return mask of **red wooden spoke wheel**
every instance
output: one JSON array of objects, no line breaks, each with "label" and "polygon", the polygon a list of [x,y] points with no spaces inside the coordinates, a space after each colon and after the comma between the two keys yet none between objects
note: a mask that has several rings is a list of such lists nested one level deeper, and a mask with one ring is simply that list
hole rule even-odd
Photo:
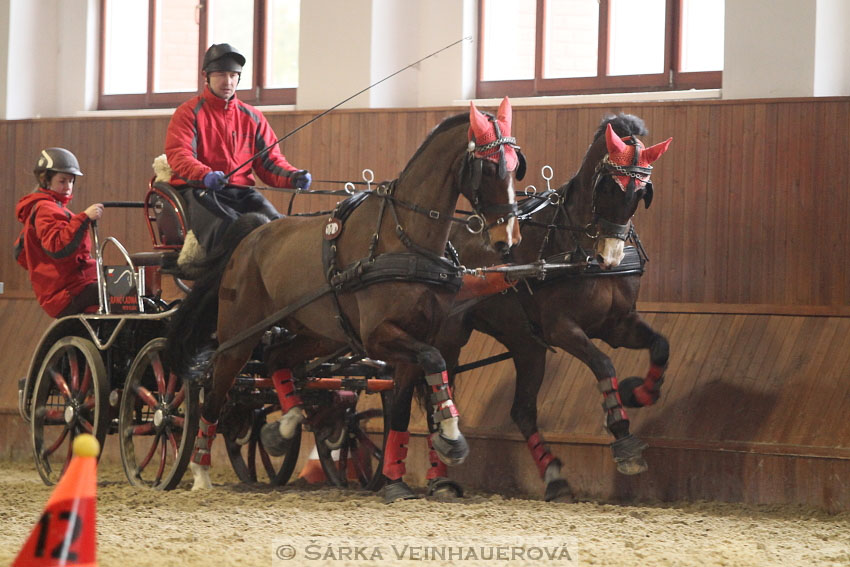
[{"label": "red wooden spoke wheel", "polygon": [[340,392],[350,395],[337,400],[336,405],[339,411],[333,412],[331,416],[314,425],[316,447],[322,467],[329,483],[338,486],[348,486],[349,481],[357,483],[361,488],[376,491],[383,486],[385,479],[382,473],[384,450],[384,446],[389,429],[389,420],[384,417],[389,414],[392,401],[392,391],[381,391],[378,395],[350,392]]},{"label": "red wooden spoke wheel", "polygon": [[91,340],[75,336],[68,336],[60,339],[50,348],[39,371],[32,398],[32,410],[31,431],[35,462],[40,476],[47,485],[55,484],[60,478],[71,459],[73,439],[80,433],[91,433],[103,446],[110,422],[107,377],[101,353]]},{"label": "red wooden spoke wheel", "polygon": [[132,485],[150,487],[163,490],[170,490],[178,485],[188,465],[198,427],[200,411],[198,388],[184,381],[170,370],[161,356],[166,344],[165,338],[156,338],[146,344],[138,353],[131,366],[125,385],[119,412],[119,430],[121,457],[126,476]]},{"label": "red wooden spoke wheel", "polygon": [[226,415],[222,415],[222,433],[231,465],[241,481],[247,483],[267,482],[273,485],[284,485],[289,481],[298,460],[301,438],[301,427],[298,428],[286,454],[280,457],[272,457],[266,451],[260,438],[260,430],[267,420],[273,421],[279,418],[279,407],[270,405],[257,408],[238,404],[229,408]]}]

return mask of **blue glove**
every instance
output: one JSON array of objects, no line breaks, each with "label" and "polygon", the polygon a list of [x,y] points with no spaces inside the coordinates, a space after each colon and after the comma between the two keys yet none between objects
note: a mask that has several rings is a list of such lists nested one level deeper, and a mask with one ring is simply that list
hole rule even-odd
[{"label": "blue glove", "polygon": [[311,174],[306,170],[299,170],[292,173],[290,178],[291,180],[291,184],[296,188],[302,190],[308,190],[311,184],[312,178]]},{"label": "blue glove", "polygon": [[205,187],[211,190],[219,190],[226,186],[227,182],[225,174],[220,171],[211,171],[205,175],[203,179],[203,183]]}]

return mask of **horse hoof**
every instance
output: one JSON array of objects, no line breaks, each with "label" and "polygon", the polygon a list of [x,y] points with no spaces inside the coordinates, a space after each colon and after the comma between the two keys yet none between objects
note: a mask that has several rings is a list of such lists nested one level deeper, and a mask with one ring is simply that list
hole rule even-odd
[{"label": "horse hoof", "polygon": [[451,479],[444,477],[437,477],[429,480],[427,487],[427,495],[435,500],[443,502],[452,502],[462,498],[464,494],[463,487]]},{"label": "horse hoof", "polygon": [[469,453],[469,447],[463,435],[460,435],[455,441],[442,436],[439,432],[432,434],[431,439],[432,445],[441,461],[447,465],[452,466],[458,465],[464,462]]},{"label": "horse hoof", "polygon": [[264,448],[268,454],[276,457],[284,455],[287,453],[291,443],[291,439],[284,438],[281,434],[278,422],[271,422],[264,424],[260,431],[260,440]]},{"label": "horse hoof", "polygon": [[621,474],[632,475],[639,474],[648,470],[648,465],[641,455],[643,451],[648,445],[633,435],[630,434],[626,436],[616,440],[611,446],[614,458],[617,465],[617,469]]},{"label": "horse hoof", "polygon": [[626,475],[636,475],[644,472],[648,470],[648,463],[641,457],[634,458],[621,461],[617,461],[616,466],[619,473]]},{"label": "horse hoof", "polygon": [[416,499],[420,498],[405,482],[401,481],[385,485],[384,500],[385,504],[390,504],[398,501]]},{"label": "horse hoof", "polygon": [[562,478],[558,478],[547,483],[545,490],[544,498],[546,502],[571,503],[575,501],[573,493],[567,481]]},{"label": "horse hoof", "polygon": [[623,406],[631,408],[639,408],[644,406],[639,403],[635,397],[634,392],[635,389],[643,384],[643,379],[638,377],[629,377],[618,382],[618,390]]}]

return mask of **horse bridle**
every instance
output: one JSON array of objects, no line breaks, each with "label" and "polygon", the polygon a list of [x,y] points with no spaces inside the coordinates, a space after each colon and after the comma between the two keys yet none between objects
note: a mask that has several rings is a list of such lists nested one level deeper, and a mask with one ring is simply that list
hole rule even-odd
[{"label": "horse bridle", "polygon": [[591,200],[593,220],[587,227],[596,226],[596,235],[587,234],[592,238],[615,238],[625,242],[631,231],[631,220],[622,225],[608,221],[599,214],[596,207],[596,198],[598,187],[604,177],[625,176],[630,178],[628,184],[623,190],[627,192],[635,190],[638,181],[643,183],[648,196],[647,208],[651,200],[652,188],[650,180],[652,165],[638,166],[641,150],[641,146],[635,136],[623,140],[625,144],[634,146],[635,149],[631,165],[623,166],[611,161],[607,153],[597,165],[592,181],[592,196]]},{"label": "horse bridle", "polygon": [[[545,224],[534,221],[532,215],[542,209],[540,206],[533,207],[530,211],[518,214],[520,222],[547,228],[538,253],[538,260],[543,259],[544,251],[555,230],[564,230],[574,234],[580,233],[595,241],[601,238],[615,238],[625,242],[630,236],[636,236],[631,220],[624,224],[614,223],[603,217],[597,210],[596,201],[599,186],[604,177],[625,176],[631,178],[625,190],[634,190],[637,181],[643,182],[646,189],[647,208],[652,197],[652,185],[650,181],[652,166],[637,166],[640,150],[636,138],[633,136],[623,142],[636,146],[632,165],[624,166],[612,162],[607,152],[596,166],[591,182],[592,186],[591,206],[592,220],[586,225],[573,224],[566,203],[569,184],[558,190],[549,190],[535,196],[544,200],[543,208],[551,206],[555,208],[551,221]],[[558,218],[562,214],[569,224],[558,224]],[[578,249],[581,249],[578,239],[574,237]],[[582,248],[582,254],[588,255]]]}]

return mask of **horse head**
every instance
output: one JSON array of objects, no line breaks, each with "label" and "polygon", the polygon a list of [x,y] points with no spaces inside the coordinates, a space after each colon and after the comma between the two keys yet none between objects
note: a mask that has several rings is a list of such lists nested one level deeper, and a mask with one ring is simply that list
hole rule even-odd
[{"label": "horse head", "polygon": [[596,165],[591,182],[591,201],[592,223],[595,227],[595,255],[602,269],[615,268],[623,259],[625,242],[631,230],[631,220],[641,200],[649,207],[654,194],[651,181],[652,165],[668,148],[672,138],[647,148],[633,131],[622,137],[612,128],[612,120],[608,120],[605,127],[605,148],[607,152]]},{"label": "horse head", "polygon": [[514,180],[523,178],[525,171],[525,159],[511,134],[512,111],[509,99],[505,96],[495,116],[483,113],[470,103],[468,142],[466,158],[460,172],[460,190],[475,210],[469,226],[472,232],[481,232],[487,245],[503,253],[521,241],[519,224],[516,220],[517,207],[515,197]]}]

